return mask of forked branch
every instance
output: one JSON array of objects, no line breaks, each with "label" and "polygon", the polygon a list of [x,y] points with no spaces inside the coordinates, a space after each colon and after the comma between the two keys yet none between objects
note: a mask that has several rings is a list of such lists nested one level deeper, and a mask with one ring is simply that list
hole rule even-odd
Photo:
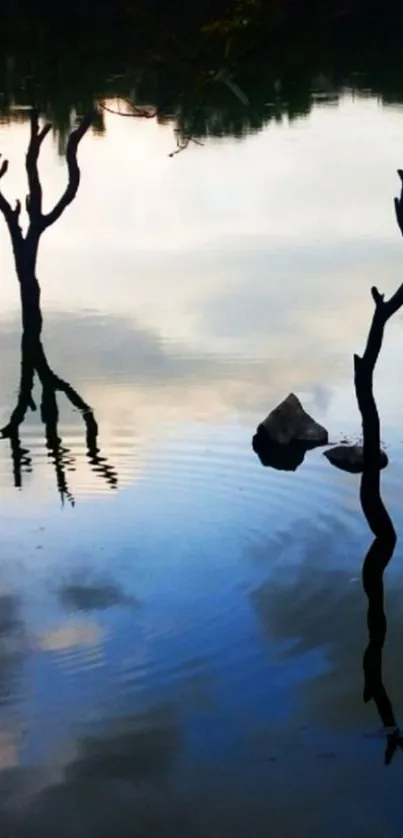
[{"label": "forked branch", "polygon": [[77,152],[79,143],[89,128],[93,120],[93,114],[89,114],[82,119],[78,126],[70,135],[68,139],[66,151],[66,159],[68,170],[68,183],[64,192],[60,199],[49,213],[42,216],[41,223],[42,229],[45,229],[57,221],[65,209],[75,198],[80,182],[80,171],[77,160]]},{"label": "forked branch", "polygon": [[[64,193],[51,211],[46,214],[42,214],[42,190],[38,168],[38,163],[41,146],[52,127],[50,123],[46,123],[40,128],[39,123],[39,116],[36,109],[32,109],[30,117],[30,139],[26,156],[26,169],[29,189],[26,199],[26,208],[29,218],[28,230],[25,239],[22,233],[19,223],[21,204],[18,200],[14,209],[0,190],[0,210],[6,221],[12,241],[15,254],[19,252],[26,242],[38,241],[41,233],[61,216],[64,210],[75,198],[80,182],[80,171],[77,161],[78,145],[93,121],[93,113],[85,116],[71,133],[68,140],[66,152],[66,159],[68,171],[68,182]],[[4,160],[0,166],[0,179],[5,175],[8,169],[8,161]]]}]

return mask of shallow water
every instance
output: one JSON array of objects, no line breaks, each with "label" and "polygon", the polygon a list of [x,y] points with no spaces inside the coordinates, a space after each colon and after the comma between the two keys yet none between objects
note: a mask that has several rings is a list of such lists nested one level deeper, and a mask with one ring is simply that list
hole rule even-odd
[{"label": "shallow water", "polygon": [[[400,750],[387,770],[383,764],[385,743],[374,705],[363,703],[362,657],[366,643],[366,605],[359,572],[371,538],[359,505],[358,478],[332,469],[319,450],[309,454],[295,475],[262,468],[251,448],[251,435],[264,414],[293,389],[335,440],[360,437],[360,423],[352,380],[352,353],[362,352],[372,312],[371,284],[390,295],[402,281],[403,246],[394,221],[392,200],[398,186],[395,170],[403,164],[403,110],[346,95],[338,105],[316,107],[307,119],[270,127],[242,141],[213,141],[170,159],[172,132],[168,126],[108,117],[106,137],[86,137],[80,148],[82,183],[75,203],[42,239],[39,262],[46,351],[52,368],[71,383],[94,410],[99,426],[100,454],[95,462],[87,455],[84,420],[59,396],[62,456],[68,488],[62,499],[38,412],[29,414],[20,434],[25,453],[21,489],[15,489],[9,441],[0,447],[0,777],[1,815],[6,836],[254,835],[359,836],[400,836]],[[389,326],[376,375],[375,388],[390,465],[383,477],[383,497],[400,533],[403,393],[399,383],[403,346],[401,314]],[[14,406],[19,378],[20,317],[18,291],[5,224],[1,225],[0,421],[4,424]],[[403,697],[400,655],[402,574],[399,542],[385,581],[388,630],[383,677],[398,718]],[[1,126],[0,147],[11,163],[3,189],[11,197],[24,193],[23,157],[27,139],[27,125]],[[64,166],[50,140],[41,162],[46,204],[50,205],[64,182]]]}]

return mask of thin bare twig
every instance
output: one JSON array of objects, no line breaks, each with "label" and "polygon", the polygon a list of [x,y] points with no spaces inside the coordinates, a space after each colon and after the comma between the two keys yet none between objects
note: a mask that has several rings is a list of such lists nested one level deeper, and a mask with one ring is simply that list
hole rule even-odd
[{"label": "thin bare twig", "polygon": [[177,148],[172,152],[167,155],[171,158],[175,156],[188,148],[188,147],[191,142],[197,145],[202,146],[205,144],[202,141],[198,140],[193,137],[177,137]]},{"label": "thin bare twig", "polygon": [[104,102],[100,101],[98,103],[101,109],[111,114],[126,117],[135,117],[147,119],[153,119],[157,117],[159,113],[158,109],[156,108],[152,111],[150,111],[145,108],[141,108],[124,97],[120,97],[130,108],[130,112],[119,111],[121,110],[115,110],[106,105]]}]

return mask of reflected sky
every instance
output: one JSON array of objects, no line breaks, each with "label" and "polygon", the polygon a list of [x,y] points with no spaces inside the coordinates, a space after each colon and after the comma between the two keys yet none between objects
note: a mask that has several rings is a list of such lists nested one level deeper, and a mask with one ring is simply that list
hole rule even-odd
[{"label": "reflected sky", "polygon": [[[244,421],[253,426],[277,399],[294,389],[337,433],[347,424],[356,424],[356,409],[351,394],[351,356],[363,340],[371,307],[368,288],[375,281],[387,292],[400,282],[401,244],[394,222],[392,198],[396,188],[395,170],[401,163],[402,115],[400,109],[383,109],[373,100],[354,101],[346,96],[339,106],[317,109],[309,118],[290,125],[274,126],[244,141],[211,142],[172,159],[167,156],[172,138],[168,127],[108,116],[106,138],[86,137],[80,149],[83,176],[78,197],[63,219],[44,235],[38,258],[45,321],[45,340],[51,364],[83,394],[101,420],[104,445],[115,451],[111,437],[130,436],[126,451],[153,446],[152,436],[175,423]],[[0,372],[2,415],[6,420],[18,370],[18,292],[5,224],[0,226],[3,267],[0,297],[3,324],[1,353],[6,362]],[[401,343],[399,316],[391,328],[379,369],[379,402],[386,424],[396,424],[403,398],[391,384]],[[1,149],[11,160],[4,188],[10,197],[25,192],[23,164],[28,126],[16,125],[1,131]],[[64,182],[65,170],[50,139],[43,149],[41,167],[46,209],[56,198]]]},{"label": "reflected sky", "polygon": [[[372,311],[371,284],[388,293],[400,283],[403,248],[393,217],[393,197],[398,187],[395,169],[402,165],[403,111],[346,96],[337,107],[320,107],[307,120],[270,128],[243,141],[212,142],[169,159],[173,139],[169,127],[108,116],[105,138],[87,136],[79,149],[83,180],[76,200],[41,242],[38,273],[42,288],[43,339],[50,365],[95,409],[102,452],[119,472],[119,489],[113,494],[88,466],[82,420],[61,397],[59,432],[75,457],[68,481],[78,505],[61,508],[38,417],[30,413],[20,434],[32,457],[32,472],[24,474],[23,491],[14,490],[7,440],[0,447],[1,542],[0,593],[0,682],[3,714],[0,724],[0,815],[19,838],[36,834],[78,836],[89,823],[98,835],[132,836],[134,816],[144,835],[267,835],[267,823],[274,823],[274,838],[295,835],[296,817],[305,836],[341,835],[340,817],[328,822],[335,795],[344,799],[352,826],[345,836],[398,835],[397,774],[381,776],[383,749],[372,710],[362,708],[362,650],[365,644],[365,606],[358,576],[369,535],[359,509],[358,478],[332,469],[318,450],[310,453],[298,474],[284,474],[262,469],[250,448],[252,432],[271,407],[293,389],[335,440],[361,433],[352,380],[352,353],[362,349]],[[401,517],[402,389],[397,385],[403,348],[401,314],[389,325],[376,376],[377,400],[391,463],[384,476],[384,497],[397,523]],[[20,324],[18,293],[6,228],[0,224],[2,279],[0,287],[0,419],[7,422],[19,382]],[[23,166],[27,126],[0,127],[0,149],[11,161],[3,189],[11,198],[25,193]],[[41,164],[46,209],[59,194],[65,170],[49,138]],[[387,576],[396,584],[390,595],[390,628],[385,660],[398,658],[400,578],[398,550]],[[391,685],[397,709],[403,686],[395,666]]]}]

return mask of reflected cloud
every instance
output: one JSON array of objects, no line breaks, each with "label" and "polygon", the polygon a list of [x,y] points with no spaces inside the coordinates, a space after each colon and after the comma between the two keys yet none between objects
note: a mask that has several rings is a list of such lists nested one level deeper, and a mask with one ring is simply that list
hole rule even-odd
[{"label": "reflected cloud", "polygon": [[19,736],[17,730],[7,729],[0,729],[0,772],[17,766],[19,763],[19,749],[21,734]]},{"label": "reflected cloud", "polygon": [[[345,570],[328,568],[324,571],[319,564],[320,558],[333,559],[337,567],[337,556],[348,548],[352,555],[357,555],[357,548],[352,546],[352,533],[339,526],[332,541],[328,532],[321,538],[315,533],[307,545],[306,533],[300,528],[292,534],[302,545],[306,558],[287,580],[283,572],[280,581],[275,577],[256,588],[251,595],[251,601],[269,638],[286,641],[286,656],[296,661],[313,652],[320,662],[320,674],[304,679],[302,688],[311,711],[318,717],[345,725],[357,720],[355,696],[358,682],[352,649],[362,635],[361,619],[355,582]],[[403,738],[383,676],[383,654],[387,631],[384,597],[384,573],[394,554],[397,538],[394,526],[381,494],[381,470],[384,465],[382,456],[379,414],[373,392],[373,375],[382,345],[385,325],[403,304],[403,284],[388,301],[373,287],[371,291],[375,307],[363,356],[354,355],[354,380],[357,401],[362,420],[363,440],[363,469],[360,484],[360,498],[363,513],[374,538],[365,556],[362,569],[362,583],[368,602],[367,617],[368,635],[363,658],[364,681],[363,702],[374,701],[386,735],[385,763],[389,764],[398,748],[403,749]],[[395,605],[402,593],[394,589]],[[394,692],[396,685],[396,677],[391,679]],[[401,611],[399,607],[394,617],[399,619]]]},{"label": "reflected cloud", "polygon": [[3,592],[0,596],[0,706],[13,702],[16,683],[29,650],[28,636],[24,622],[21,616],[21,604],[18,595]]},{"label": "reflected cloud", "polygon": [[[314,111],[308,124],[285,129],[276,126],[243,144],[227,144],[224,149],[216,144],[202,150],[181,155],[174,166],[165,158],[166,132],[150,123],[110,118],[107,140],[99,144],[92,138],[82,146],[83,179],[73,212],[54,227],[40,254],[47,312],[44,332],[51,362],[95,409],[109,457],[120,456],[125,483],[137,475],[155,444],[154,431],[160,440],[172,422],[226,421],[236,413],[252,427],[286,391],[297,389],[324,420],[332,397],[335,415],[351,415],[351,393],[341,386],[351,375],[350,353],[368,320],[362,290],[380,269],[392,284],[400,271],[400,247],[390,236],[389,208],[381,201],[367,202],[368,189],[380,197],[401,128],[401,115],[392,111],[382,115],[374,101],[353,103],[346,97],[337,111]],[[63,171],[44,147],[47,184],[51,194],[59,189]],[[8,277],[11,257],[4,246],[6,263],[2,295],[3,311],[10,311],[17,290]],[[26,128],[19,126],[3,131],[2,146],[24,151]],[[67,474],[73,494],[96,492],[96,482],[81,473]],[[94,202],[100,171],[112,173],[107,202]],[[0,371],[2,390],[12,394],[16,383],[8,378],[13,352],[5,348],[6,368]],[[377,138],[370,167],[364,150],[368,131]],[[38,469],[42,465],[29,440],[21,442]],[[329,397],[317,403],[317,387],[325,382]],[[9,176],[16,195],[21,185],[14,167]],[[74,425],[76,466],[82,444]],[[66,425],[75,423],[69,416],[61,434],[72,452]],[[133,155],[145,163],[135,171],[131,165]],[[76,310],[76,314],[55,314],[62,309]],[[336,129],[342,130],[344,143],[338,142]],[[27,417],[36,431],[36,415]],[[392,406],[388,417],[399,415]],[[337,163],[330,172],[328,159]],[[141,191],[142,202],[132,200]],[[346,208],[346,190],[351,198]]]},{"label": "reflected cloud", "polygon": [[[293,544],[298,538],[299,548],[298,562],[289,568],[281,564],[268,579],[251,592],[251,602],[267,642],[276,644],[280,661],[285,661],[298,676],[297,694],[307,715],[317,724],[331,725],[337,729],[362,730],[363,724],[362,702],[363,688],[359,660],[368,644],[361,588],[358,573],[358,562],[364,551],[365,536],[358,524],[344,525],[335,508],[333,521],[327,519],[325,533],[312,524],[297,526],[293,533]],[[396,582],[388,593],[388,614],[394,628],[388,639],[388,660],[400,660],[400,639],[403,633],[403,618],[401,610],[402,586]],[[403,673],[398,666],[389,667],[387,672],[388,692],[393,696],[403,695]],[[288,549],[290,534],[285,545],[279,545],[278,552]],[[373,727],[373,715],[367,717],[367,723]],[[312,671],[309,665],[309,661],[314,661]],[[374,660],[380,660],[378,652]]]},{"label": "reflected cloud", "polygon": [[79,782],[87,778],[95,781],[101,778],[120,779],[125,778],[135,782],[155,782],[168,775],[179,752],[180,743],[178,710],[173,704],[154,707],[130,718],[116,720],[105,733],[97,736],[87,737],[80,741],[77,758],[67,771],[67,778]]},{"label": "reflected cloud", "polygon": [[[101,317],[90,313],[81,317],[70,314],[59,314],[48,312],[45,326],[46,338],[56,368],[64,369],[76,383],[86,402],[94,405],[102,430],[103,447],[110,457],[124,459],[120,470],[139,469],[142,449],[146,455],[155,445],[155,434],[161,440],[177,426],[199,421],[210,423],[228,421],[236,411],[252,422],[283,396],[285,388],[292,388],[297,379],[306,394],[305,401],[310,404],[310,390],[316,400],[318,382],[325,376],[326,362],[322,354],[291,357],[280,365],[268,355],[268,359],[240,356],[235,359],[231,354],[194,349],[184,342],[166,340],[155,330],[118,316]],[[14,321],[7,321],[0,333],[0,352],[8,356],[9,364],[2,371],[3,391],[10,394],[14,387],[12,360],[15,356]],[[80,449],[79,432],[75,419],[64,414],[62,433],[67,438],[74,434],[74,447]],[[29,415],[30,438],[39,434],[37,415]],[[325,409],[331,398],[331,387],[329,383]],[[133,451],[137,457],[133,463]]]},{"label": "reflected cloud", "polygon": [[299,661],[309,660],[309,656],[318,656],[320,663],[313,676],[306,669],[306,676],[301,672],[299,695],[310,717],[319,723],[351,727],[362,724],[362,707],[357,697],[361,692],[360,672],[357,667],[357,660],[366,641],[359,584],[352,577],[352,572],[341,568],[345,554],[353,557],[362,554],[361,541],[337,520],[332,531],[320,534],[315,527],[301,527],[297,535],[301,546],[301,557],[298,566],[287,574],[282,572],[255,588],[251,595],[251,602],[268,641],[280,644],[279,657],[300,671]]},{"label": "reflected cloud", "polygon": [[170,781],[180,751],[181,739],[178,708],[171,704],[159,704],[129,717],[111,720],[100,730],[77,740],[69,750],[70,761],[63,764],[61,772],[56,763],[51,771],[45,766],[34,771],[13,770],[5,777],[0,774],[0,792],[6,804],[7,826],[19,836],[40,835],[47,838],[56,834],[69,838],[73,835],[78,838],[87,834],[89,825],[98,838],[117,835],[121,838],[130,838],[134,832],[148,837],[177,835],[183,819],[177,807],[179,802]]},{"label": "reflected cloud", "polygon": [[79,647],[91,647],[100,645],[103,639],[104,633],[101,627],[96,623],[92,621],[81,621],[71,618],[64,623],[37,637],[36,642],[37,647],[43,651],[48,652],[61,652]]},{"label": "reflected cloud", "polygon": [[73,580],[64,582],[58,591],[58,595],[61,603],[65,609],[83,611],[95,611],[104,610],[112,607],[133,605],[137,604],[133,597],[127,596],[117,584],[111,581],[92,578],[86,578],[84,574],[79,574]]}]

